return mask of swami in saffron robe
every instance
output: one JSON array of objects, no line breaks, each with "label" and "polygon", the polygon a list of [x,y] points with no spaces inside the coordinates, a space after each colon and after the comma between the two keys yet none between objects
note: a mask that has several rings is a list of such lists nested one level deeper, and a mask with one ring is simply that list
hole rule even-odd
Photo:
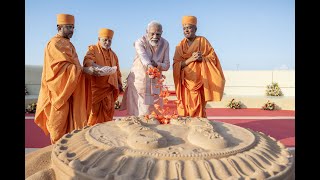
[{"label": "swami in saffron robe", "polygon": [[90,79],[90,83],[88,83],[88,89],[91,89],[91,109],[87,125],[91,126],[95,124],[110,121],[112,121],[115,110],[115,102],[119,95],[119,91],[118,82],[121,82],[121,74],[118,59],[115,53],[110,49],[112,48],[106,49],[102,48],[98,42],[96,45],[89,46],[88,50],[84,58],[83,66],[92,66],[92,62],[102,66],[117,66],[117,72],[110,75],[102,76],[93,76],[87,75],[87,78]]},{"label": "swami in saffron robe", "polygon": [[50,134],[51,143],[53,144],[61,138],[65,134],[74,130],[83,128],[87,123],[88,114],[87,116],[86,100],[87,94],[85,86],[85,78],[82,67],[79,61],[75,48],[69,39],[64,38],[59,35],[55,35],[47,44],[45,50],[44,64],[43,66],[40,91],[39,93],[35,118],[35,123],[43,130],[46,135]]},{"label": "swami in saffron robe", "polygon": [[[195,39],[189,47],[186,37],[176,46],[174,57],[173,68],[173,73],[175,88],[176,93],[178,101],[177,108],[178,115],[182,116],[201,117],[206,117],[206,113],[205,108],[208,101],[221,101],[223,94],[225,83],[225,79],[219,59],[215,53],[214,49],[206,38],[201,36],[196,36]],[[203,60],[200,62],[196,61],[192,62],[183,68],[181,68],[181,63],[191,57],[193,52],[198,52],[196,51],[201,51]]]}]

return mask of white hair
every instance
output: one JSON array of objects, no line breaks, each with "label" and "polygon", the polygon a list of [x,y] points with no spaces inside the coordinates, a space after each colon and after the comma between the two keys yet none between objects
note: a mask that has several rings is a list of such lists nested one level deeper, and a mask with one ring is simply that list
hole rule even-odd
[{"label": "white hair", "polygon": [[149,31],[149,29],[153,26],[159,26],[157,27],[161,28],[162,31],[162,26],[160,22],[153,20],[149,23],[148,23],[147,27],[147,31]]}]

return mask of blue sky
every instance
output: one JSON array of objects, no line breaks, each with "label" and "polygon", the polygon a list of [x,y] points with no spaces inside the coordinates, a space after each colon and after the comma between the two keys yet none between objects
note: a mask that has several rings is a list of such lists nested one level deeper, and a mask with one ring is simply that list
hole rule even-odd
[{"label": "blue sky", "polygon": [[145,34],[147,24],[152,20],[158,20],[163,26],[163,33],[162,37],[168,40],[170,48],[169,54],[171,63],[176,45],[184,38],[181,23],[182,15],[195,15],[198,19],[198,29],[196,34],[206,37],[214,48],[220,60],[224,70],[260,70],[295,69],[295,0],[200,0],[196,1],[186,0],[165,0],[159,1],[137,0],[116,0],[112,1],[100,0],[57,0],[51,1],[25,0],[25,65],[43,65],[44,49],[47,42],[57,33],[56,26],[56,15],[60,13],[71,14],[75,16],[75,31],[71,41],[76,48],[81,63],[89,45],[97,43],[98,29],[107,28],[114,30],[112,48],[119,58],[120,68],[129,69],[132,65],[135,52],[133,42]]}]

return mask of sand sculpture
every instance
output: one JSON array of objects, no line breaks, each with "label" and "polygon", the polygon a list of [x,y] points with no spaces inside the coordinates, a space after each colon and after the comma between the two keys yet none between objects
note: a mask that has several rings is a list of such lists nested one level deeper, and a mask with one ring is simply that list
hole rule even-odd
[{"label": "sand sculpture", "polygon": [[146,120],[142,117],[131,116],[105,123],[97,124],[91,127],[87,127],[81,130],[77,130],[63,136],[50,150],[51,162],[47,167],[28,174],[28,179],[36,179],[41,178],[62,180],[71,179],[89,180],[94,179],[119,179],[123,180],[134,179],[192,179],[219,179],[223,180],[246,179],[274,179],[288,180],[293,178],[294,170],[294,161],[292,156],[282,143],[264,134],[230,124],[207,120],[206,118],[187,118],[172,119],[169,124],[159,124],[157,120]]}]

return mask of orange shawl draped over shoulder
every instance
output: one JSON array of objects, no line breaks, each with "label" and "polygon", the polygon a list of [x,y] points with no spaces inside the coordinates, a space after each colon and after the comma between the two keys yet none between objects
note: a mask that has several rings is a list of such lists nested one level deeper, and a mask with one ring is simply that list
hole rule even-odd
[{"label": "orange shawl draped over shoulder", "polygon": [[[176,92],[178,101],[182,99],[182,94],[181,85],[185,86],[190,91],[199,89],[203,84],[204,92],[204,98],[205,102],[212,101],[221,101],[223,94],[225,83],[225,79],[219,59],[216,54],[213,48],[209,42],[206,38],[201,36],[197,36],[189,48],[186,37],[176,46],[176,48],[173,60],[173,73]],[[185,61],[192,56],[192,52],[202,51],[202,55],[203,61],[199,62],[192,62],[182,69],[181,66],[181,62]],[[184,102],[180,101],[178,105],[180,107],[184,106]]]},{"label": "orange shawl draped over shoulder", "polygon": [[85,81],[80,63],[75,49],[69,39],[66,39],[58,35],[57,35],[48,42],[46,47],[42,75],[41,84],[35,117],[35,122],[46,134],[47,136],[49,132],[53,142],[57,140],[65,134],[75,129],[80,129],[84,127],[88,118],[86,110],[86,102]]},{"label": "orange shawl draped over shoulder", "polygon": [[91,113],[88,121],[88,125],[94,125],[94,124],[108,121],[112,120],[114,113],[114,104],[117,99],[119,95],[119,89],[118,85],[119,79],[121,82],[121,74],[119,66],[118,59],[115,53],[110,49],[104,51],[98,42],[96,45],[90,45],[84,59],[83,64],[85,66],[91,66],[92,62],[102,66],[117,66],[117,72],[113,74],[109,75],[96,77],[97,76],[92,76],[88,75],[87,78],[90,79],[91,85],[88,85],[87,88],[91,93],[92,99]]}]

